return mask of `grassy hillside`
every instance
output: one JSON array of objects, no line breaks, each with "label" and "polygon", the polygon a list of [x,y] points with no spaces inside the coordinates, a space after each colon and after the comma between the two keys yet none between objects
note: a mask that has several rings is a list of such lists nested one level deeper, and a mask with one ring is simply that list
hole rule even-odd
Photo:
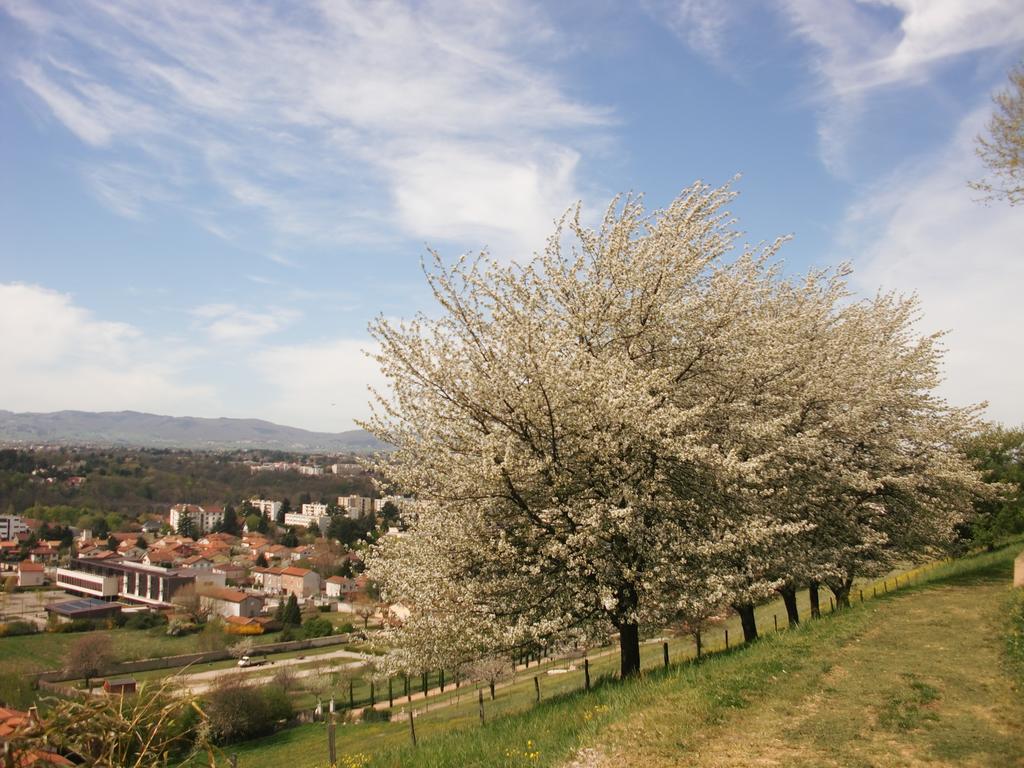
[{"label": "grassy hillside", "polygon": [[[612,682],[597,686],[590,694],[570,693],[532,705],[532,678],[499,693],[499,701],[487,708],[492,716],[510,712],[480,728],[472,693],[457,706],[440,708],[416,718],[420,747],[411,748],[405,723],[380,723],[339,727],[341,765],[406,766],[661,766],[677,765],[894,766],[1024,766],[1024,708],[1017,675],[1009,671],[1006,648],[1011,560],[1018,547],[960,561],[933,571],[930,582],[889,594],[795,630],[770,633],[756,644],[713,655],[700,663],[681,662],[666,671],[657,670],[661,649],[649,648],[645,678],[623,685]],[[284,758],[292,768],[312,768],[326,763],[325,729],[318,725],[293,729],[237,750],[242,768],[278,765]],[[547,696],[576,686],[567,676],[543,678]],[[607,658],[596,663],[599,672],[615,662]],[[772,625],[761,616],[761,626],[768,631]]]}]

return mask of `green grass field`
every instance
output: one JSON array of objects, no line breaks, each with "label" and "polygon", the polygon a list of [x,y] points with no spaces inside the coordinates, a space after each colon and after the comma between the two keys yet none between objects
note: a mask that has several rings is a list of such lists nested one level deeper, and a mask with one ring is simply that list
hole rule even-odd
[{"label": "green grass field", "polygon": [[[594,691],[580,694],[580,672],[541,676],[543,703],[534,705],[533,670],[486,703],[488,725],[479,726],[475,690],[460,690],[459,703],[442,706],[433,699],[415,720],[419,747],[410,747],[407,721],[338,726],[340,765],[395,766],[562,766],[580,768],[607,766],[878,766],[1024,766],[1024,708],[1017,676],[1008,673],[1006,648],[1010,563],[1019,546],[946,564],[918,576],[917,585],[878,591],[881,597],[791,631],[771,632],[779,606],[767,605],[758,610],[763,639],[754,645],[712,655],[699,663],[686,662],[693,645],[684,638],[671,643],[673,667],[661,670],[661,643],[644,646],[644,678],[622,685],[610,679],[618,663],[614,652],[593,658]],[[319,724],[296,727],[236,748],[240,768],[268,768],[286,761],[290,768],[318,768],[326,765],[326,728]],[[722,637],[710,638],[706,647],[722,646]],[[739,637],[739,628],[729,624],[731,637]]]}]

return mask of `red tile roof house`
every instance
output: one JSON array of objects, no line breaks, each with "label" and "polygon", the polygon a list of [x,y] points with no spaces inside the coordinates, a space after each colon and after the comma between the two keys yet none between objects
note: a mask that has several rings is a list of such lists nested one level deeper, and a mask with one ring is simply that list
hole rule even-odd
[{"label": "red tile roof house", "polygon": [[[26,712],[0,707],[0,763],[6,767],[7,763],[3,763],[4,751],[11,749],[11,745],[19,731],[26,730],[35,724],[35,711]],[[53,752],[36,750],[20,751],[10,753],[10,767],[15,768],[41,768],[57,766],[74,766],[72,762],[66,758]]]},{"label": "red tile roof house", "polygon": [[248,618],[256,616],[261,612],[263,605],[263,598],[227,588],[212,589],[204,587],[200,597],[204,605],[208,607],[212,612],[224,617],[234,616]]},{"label": "red tile roof house", "polygon": [[320,591],[320,577],[318,573],[308,569],[296,567],[290,567],[282,570],[281,575],[281,588],[284,592],[294,594],[297,598],[302,598],[319,595]]},{"label": "red tile roof house", "polygon": [[45,578],[45,568],[43,564],[29,561],[22,561],[18,567],[18,586],[22,587],[43,586]]}]

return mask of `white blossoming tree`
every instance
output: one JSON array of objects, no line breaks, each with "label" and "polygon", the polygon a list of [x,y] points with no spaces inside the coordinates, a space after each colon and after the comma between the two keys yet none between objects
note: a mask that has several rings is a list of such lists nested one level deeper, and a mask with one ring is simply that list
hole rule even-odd
[{"label": "white blossoming tree", "polygon": [[648,218],[635,199],[610,209],[599,232],[589,231],[574,217],[551,239],[545,252],[525,265],[504,265],[485,255],[446,267],[436,255],[428,276],[442,314],[396,324],[381,319],[372,327],[393,392],[366,427],[397,448],[379,468],[388,483],[422,500],[420,519],[404,537],[385,540],[370,557],[369,570],[386,599],[406,603],[413,613],[395,636],[411,664],[429,665],[617,630],[623,677],[639,672],[639,627],[669,621],[682,611],[719,606],[730,594],[729,556],[787,532],[767,515],[744,514],[740,525],[722,498],[736,494],[764,461],[760,455],[740,452],[709,439],[709,426],[757,414],[722,397],[745,353],[759,342],[750,311],[773,276],[765,265],[779,244],[748,250],[726,262],[736,237],[724,208],[733,193],[695,184],[667,209]]}]

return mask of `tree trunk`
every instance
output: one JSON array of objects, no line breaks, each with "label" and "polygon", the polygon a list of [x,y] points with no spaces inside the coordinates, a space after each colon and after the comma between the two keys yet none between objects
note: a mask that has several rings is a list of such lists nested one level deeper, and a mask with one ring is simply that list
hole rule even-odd
[{"label": "tree trunk", "polygon": [[744,636],[744,641],[748,643],[757,639],[758,635],[754,610],[754,606],[751,602],[739,605],[733,605],[740,617]]},{"label": "tree trunk", "polygon": [[835,596],[837,608],[850,608],[850,593],[853,581],[852,577],[848,577],[838,584],[829,584],[828,586]]},{"label": "tree trunk", "polygon": [[490,679],[489,683],[490,697],[492,701],[495,700],[495,681]]},{"label": "tree trunk", "polygon": [[627,623],[618,627],[620,635],[620,679],[625,679],[639,675],[640,669],[639,630],[637,623]]},{"label": "tree trunk", "polygon": [[787,585],[779,589],[781,595],[787,612],[789,628],[794,628],[799,625],[799,613],[796,594],[796,588],[791,585]]},{"label": "tree trunk", "polygon": [[819,589],[819,582],[815,581],[809,581],[809,593],[811,617],[815,619],[820,618]]}]

